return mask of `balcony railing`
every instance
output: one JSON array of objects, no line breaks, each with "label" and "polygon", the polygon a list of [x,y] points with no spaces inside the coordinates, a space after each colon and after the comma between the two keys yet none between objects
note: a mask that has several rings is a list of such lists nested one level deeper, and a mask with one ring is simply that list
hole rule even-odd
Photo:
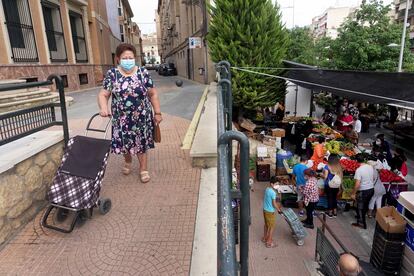
[{"label": "balcony railing", "polygon": [[5,17],[5,23],[7,27],[12,55],[11,57],[14,62],[37,62],[39,61],[36,44],[28,0],[2,0]]}]

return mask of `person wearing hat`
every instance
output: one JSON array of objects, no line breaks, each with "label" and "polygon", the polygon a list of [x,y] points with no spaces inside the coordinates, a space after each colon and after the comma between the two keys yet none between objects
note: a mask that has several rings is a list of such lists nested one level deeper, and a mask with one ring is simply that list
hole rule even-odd
[{"label": "person wearing hat", "polygon": [[306,218],[303,222],[304,227],[312,229],[314,228],[313,219],[313,213],[315,209],[316,205],[319,200],[319,194],[316,175],[316,172],[311,169],[306,169],[304,172],[306,180],[307,180],[304,188],[303,191],[304,202],[306,211]]}]

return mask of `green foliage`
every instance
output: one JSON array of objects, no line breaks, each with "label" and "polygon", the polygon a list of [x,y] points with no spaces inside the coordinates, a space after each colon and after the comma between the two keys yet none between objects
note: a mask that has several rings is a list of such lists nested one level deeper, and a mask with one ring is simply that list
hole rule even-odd
[{"label": "green foliage", "polygon": [[[229,61],[232,66],[245,67],[282,67],[282,59],[285,59],[288,43],[288,35],[281,21],[281,14],[278,6],[272,4],[272,0],[216,0],[214,6],[210,6],[210,11],[212,18],[209,30],[208,40],[212,61],[217,62],[224,60]],[[232,80],[234,100],[235,105],[250,110],[272,106],[278,101],[284,98],[286,89],[285,81],[278,79],[240,71],[232,70]],[[271,74],[278,75],[284,73],[280,70],[274,70]]]},{"label": "green foliage", "polygon": [[290,40],[288,53],[287,54],[287,60],[293,61],[305,64],[313,65],[316,64],[316,60],[314,40],[310,32],[309,28],[303,27],[296,27],[288,31]]},{"label": "green foliage", "polygon": [[[338,38],[330,43],[330,51],[328,51],[329,63],[326,58],[321,58],[321,64],[329,68],[348,70],[381,71],[396,72],[398,65],[400,47],[390,47],[389,44],[399,44],[401,39],[402,24],[393,23],[388,14],[390,10],[390,6],[384,6],[382,0],[363,1],[361,7],[340,27]],[[404,56],[404,67],[406,71],[412,71],[414,68],[414,61],[413,56],[409,49],[409,41],[407,38]]]}]

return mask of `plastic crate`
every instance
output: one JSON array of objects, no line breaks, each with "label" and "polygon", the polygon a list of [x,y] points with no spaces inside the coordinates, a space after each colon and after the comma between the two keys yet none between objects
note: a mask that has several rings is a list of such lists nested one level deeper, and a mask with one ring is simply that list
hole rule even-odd
[{"label": "plastic crate", "polygon": [[391,241],[387,240],[381,235],[376,232],[374,236],[374,239],[370,258],[370,262],[377,268],[381,269],[382,272],[387,275],[398,275],[401,268],[402,263],[402,259],[404,247],[404,243],[401,241]]}]

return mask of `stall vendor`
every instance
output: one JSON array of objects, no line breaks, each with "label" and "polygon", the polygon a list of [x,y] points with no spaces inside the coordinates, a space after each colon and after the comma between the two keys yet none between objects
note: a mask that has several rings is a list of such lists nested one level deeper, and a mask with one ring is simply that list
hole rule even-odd
[{"label": "stall vendor", "polygon": [[381,133],[376,136],[376,140],[373,145],[373,154],[377,156],[379,156],[383,155],[386,159],[388,163],[392,163],[392,156],[390,148],[390,144],[385,140],[385,138],[384,134]]},{"label": "stall vendor", "polygon": [[313,153],[311,160],[316,164],[323,162],[325,155],[325,151],[324,147],[325,141],[325,137],[321,136],[319,136],[318,139],[318,143],[314,146]]},{"label": "stall vendor", "polygon": [[345,110],[343,114],[344,115],[339,116],[337,120],[337,130],[341,132],[345,132],[353,129],[353,118],[351,114],[350,116],[349,110]]}]

